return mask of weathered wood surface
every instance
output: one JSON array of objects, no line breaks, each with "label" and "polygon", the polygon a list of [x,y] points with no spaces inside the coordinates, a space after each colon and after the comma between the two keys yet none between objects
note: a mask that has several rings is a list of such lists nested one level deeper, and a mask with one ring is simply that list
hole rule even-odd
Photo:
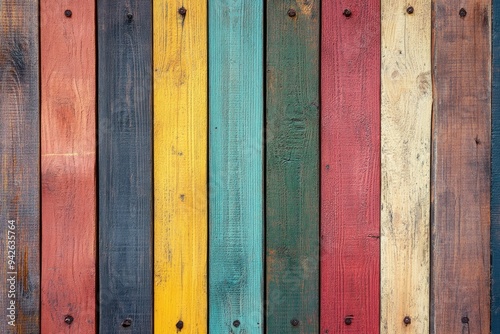
[{"label": "weathered wood surface", "polygon": [[425,333],[429,331],[429,292],[430,248],[429,242],[430,230],[430,169],[431,147],[432,93],[431,62],[431,0],[418,0],[411,3],[411,7],[397,0],[382,0],[382,21],[381,124],[381,306],[381,333]]},{"label": "weathered wood surface", "polygon": [[23,1],[5,0],[0,3],[0,152],[1,160],[0,183],[2,187],[0,206],[0,220],[2,228],[0,230],[0,258],[3,263],[0,267],[0,276],[3,283],[0,287],[0,304],[2,317],[0,333],[37,333],[41,330],[39,326],[40,280],[39,221],[40,217],[39,198],[39,101],[39,70],[38,1]]},{"label": "weathered wood surface", "polygon": [[433,66],[434,96],[432,181],[433,185],[432,221],[431,318],[431,333],[490,333],[490,212],[491,70],[490,32],[491,0],[471,0],[458,3],[442,0],[436,0],[434,4],[433,45]]},{"label": "weathered wood surface", "polygon": [[96,277],[96,217],[95,154],[96,150],[95,133],[95,70],[95,17],[94,1],[84,0],[76,2],[66,0],[62,1],[40,1],[41,41],[41,92],[42,104],[41,121],[42,243],[41,324],[43,333],[93,333],[96,329]]},{"label": "weathered wood surface", "polygon": [[321,218],[321,333],[379,333],[380,273],[380,121],[380,1],[359,1],[350,2],[322,1],[321,104],[322,108],[321,125]]},{"label": "weathered wood surface", "polygon": [[264,10],[263,1],[227,0],[214,0],[209,2],[209,167],[210,206],[209,247],[209,319],[210,333],[241,333],[254,334],[263,332],[263,293],[264,289],[263,262],[263,118],[264,111],[263,32],[263,18]]},{"label": "weathered wood surface", "polygon": [[266,187],[266,253],[267,261],[266,332],[271,333],[318,333],[319,329],[319,239],[319,80],[319,1],[307,1],[301,0],[289,2],[272,0],[267,2],[267,72]]},{"label": "weathered wood surface", "polygon": [[492,261],[491,274],[491,331],[493,334],[500,333],[500,2],[496,1],[492,3],[492,105],[492,126],[491,169],[492,173],[491,178],[491,257]]},{"label": "weathered wood surface", "polygon": [[182,333],[207,333],[207,235],[208,231],[207,174],[207,41],[207,2],[199,0],[189,1],[172,1],[160,0],[154,2],[154,141],[155,247],[155,331],[173,333],[182,327]]},{"label": "weathered wood surface", "polygon": [[99,333],[152,332],[152,264],[152,80],[151,68],[152,62],[152,30],[151,1],[127,0],[98,0],[98,102],[99,220]]}]

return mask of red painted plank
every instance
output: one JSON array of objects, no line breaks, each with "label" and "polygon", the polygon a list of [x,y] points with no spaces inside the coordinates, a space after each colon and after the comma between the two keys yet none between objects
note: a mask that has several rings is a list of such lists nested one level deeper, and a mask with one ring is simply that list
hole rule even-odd
[{"label": "red painted plank", "polygon": [[379,333],[380,271],[379,267],[380,195],[380,2],[373,0],[357,0],[353,1],[323,1],[322,8],[321,96],[322,100],[321,133],[321,227],[321,333]]},{"label": "red painted plank", "polygon": [[43,333],[95,333],[96,204],[95,165],[95,46],[94,1],[82,0],[77,2],[66,0],[60,1],[41,1],[41,75],[42,91],[41,136],[42,224],[42,301],[41,324]]}]

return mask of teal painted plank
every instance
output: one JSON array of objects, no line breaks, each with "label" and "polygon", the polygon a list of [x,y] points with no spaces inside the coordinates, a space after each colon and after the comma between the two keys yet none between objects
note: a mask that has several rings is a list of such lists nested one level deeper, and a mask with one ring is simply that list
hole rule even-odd
[{"label": "teal painted plank", "polygon": [[319,48],[319,1],[302,0],[289,2],[280,0],[267,0],[267,23],[266,78],[267,88],[266,111],[266,282],[266,333],[319,333],[319,287],[318,265],[319,261]]},{"label": "teal painted plank", "polygon": [[209,243],[209,332],[214,334],[227,333],[262,333],[263,329],[263,110],[263,25],[263,1],[227,0],[211,0],[209,4],[209,199],[210,210]]}]

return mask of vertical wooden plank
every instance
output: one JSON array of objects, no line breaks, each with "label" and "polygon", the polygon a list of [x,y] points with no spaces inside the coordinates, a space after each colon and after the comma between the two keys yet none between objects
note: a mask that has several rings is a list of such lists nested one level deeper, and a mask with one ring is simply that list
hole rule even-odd
[{"label": "vertical wooden plank", "polygon": [[321,94],[322,98],[321,139],[322,174],[321,181],[321,213],[322,217],[321,238],[321,333],[379,333],[380,275],[380,74],[380,1],[373,0],[367,1],[322,1],[322,31]]},{"label": "vertical wooden plank", "polygon": [[429,286],[430,252],[429,238],[430,234],[430,178],[432,95],[431,62],[431,0],[417,0],[409,4],[396,0],[382,0],[382,12],[381,133],[381,317],[381,333],[426,333],[429,329]]},{"label": "vertical wooden plank", "polygon": [[469,0],[458,3],[441,0],[434,0],[433,47],[434,88],[433,147],[432,179],[433,183],[432,235],[431,310],[431,333],[490,333],[490,212],[491,76],[490,24],[491,0]]},{"label": "vertical wooden plank", "polygon": [[156,331],[172,333],[178,329],[185,333],[207,333],[207,234],[208,229],[207,176],[207,107],[207,2],[200,0],[180,1],[154,0],[154,111],[155,245],[155,294],[154,327]]},{"label": "vertical wooden plank", "polygon": [[95,42],[94,1],[84,0],[78,2],[64,0],[60,1],[41,1],[41,92],[42,102],[41,125],[42,239],[41,327],[43,333],[93,333],[96,329],[95,319],[96,225],[95,145]]},{"label": "vertical wooden plank", "polygon": [[209,2],[209,166],[210,203],[209,250],[209,319],[210,333],[261,333],[263,326],[263,142],[263,83],[263,1],[225,0],[214,0]]},{"label": "vertical wooden plank", "polygon": [[492,173],[491,178],[491,259],[492,263],[491,274],[491,333],[495,334],[500,332],[500,2],[496,1],[492,3],[492,102],[492,138],[491,169]]},{"label": "vertical wooden plank", "polygon": [[266,223],[267,307],[266,332],[271,333],[280,333],[293,331],[299,333],[319,333],[319,277],[318,273],[319,257],[319,179],[318,175],[319,147],[319,1],[298,0],[294,1],[268,0],[267,5],[267,79],[266,184]]},{"label": "vertical wooden plank", "polygon": [[36,333],[40,332],[39,321],[40,276],[39,271],[39,220],[40,216],[39,203],[39,84],[38,31],[38,1],[25,1],[5,0],[0,3],[0,155],[2,160],[0,178],[2,189],[0,207],[0,220],[1,224],[0,235],[0,258],[2,262],[0,266],[0,277],[3,283],[0,287],[0,303],[2,317],[0,333]]},{"label": "vertical wooden plank", "polygon": [[152,59],[152,25],[151,0],[103,0],[98,2],[98,80],[99,196],[99,329],[99,333],[148,332],[152,331],[152,204],[152,77],[151,73]]}]

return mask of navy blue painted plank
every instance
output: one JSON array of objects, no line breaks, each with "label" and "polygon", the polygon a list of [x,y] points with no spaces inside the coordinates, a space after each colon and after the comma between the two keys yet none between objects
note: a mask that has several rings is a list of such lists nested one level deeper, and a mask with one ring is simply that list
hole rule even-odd
[{"label": "navy blue painted plank", "polygon": [[147,0],[103,0],[98,2],[98,133],[99,205],[99,270],[100,284],[99,295],[100,317],[100,333],[135,332],[152,332],[152,326],[152,162],[152,76],[151,72],[152,56],[152,23],[151,2]]}]

